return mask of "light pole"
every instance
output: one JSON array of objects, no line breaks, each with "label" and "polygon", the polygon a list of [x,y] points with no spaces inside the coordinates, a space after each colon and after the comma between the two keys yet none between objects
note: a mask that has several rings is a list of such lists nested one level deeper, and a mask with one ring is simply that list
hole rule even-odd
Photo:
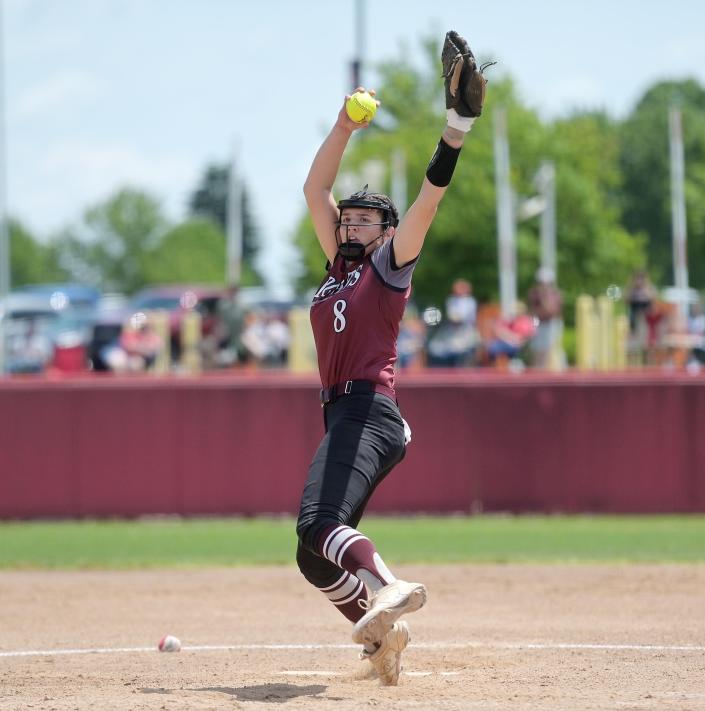
[{"label": "light pole", "polygon": [[541,260],[540,266],[551,271],[555,279],[557,262],[556,255],[555,189],[555,164],[551,161],[542,161],[533,181],[538,194],[518,203],[516,213],[517,221],[523,221],[541,215],[540,228]]},{"label": "light pole", "polygon": [[400,215],[405,213],[407,206],[407,190],[406,167],[406,156],[403,148],[398,148],[393,151],[391,159],[391,197]]},{"label": "light pole", "polygon": [[352,85],[349,90],[352,90],[358,86],[362,85],[363,77],[363,58],[365,55],[365,15],[366,13],[365,0],[355,0],[355,56],[351,63],[351,73]]},{"label": "light pole", "polygon": [[544,206],[541,216],[540,228],[541,242],[541,267],[548,269],[554,274],[554,279],[557,283],[556,236],[555,203],[555,164],[551,161],[543,161],[540,165],[535,181],[536,186],[544,201]]},{"label": "light pole", "polygon": [[5,130],[5,108],[6,102],[4,76],[4,51],[5,43],[3,19],[3,2],[0,0],[0,377],[5,373],[6,353],[6,344],[5,331],[6,317],[5,310],[7,305],[11,282],[10,261],[10,249],[8,225],[6,206],[6,153]]},{"label": "light pole", "polygon": [[514,315],[517,296],[516,251],[515,220],[512,191],[510,183],[510,162],[506,123],[506,111],[502,106],[494,110],[494,147],[497,219],[498,225],[498,252],[501,312],[504,319]]},{"label": "light pole", "polygon": [[238,172],[238,142],[233,140],[233,145],[228,180],[226,244],[226,285],[240,287],[242,268],[243,236],[242,207],[242,187]]},{"label": "light pole", "polygon": [[669,115],[671,186],[672,237],[674,282],[678,296],[678,310],[684,324],[687,318],[688,267],[687,260],[687,233],[684,185],[685,180],[684,153],[682,131],[681,112],[677,107],[671,106]]}]

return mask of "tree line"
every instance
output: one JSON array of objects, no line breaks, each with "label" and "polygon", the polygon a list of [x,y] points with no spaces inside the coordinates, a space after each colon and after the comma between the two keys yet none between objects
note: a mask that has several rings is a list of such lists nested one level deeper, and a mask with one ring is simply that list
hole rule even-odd
[{"label": "tree line", "polygon": [[[485,107],[468,138],[453,180],[430,231],[415,277],[414,298],[421,305],[442,303],[455,277],[471,279],[478,299],[488,301],[499,298],[493,148],[493,111],[500,106],[506,110],[510,148],[512,187],[520,197],[534,194],[533,180],[542,160],[552,160],[556,167],[557,268],[559,283],[570,306],[579,292],[602,293],[610,284],[626,285],[635,269],[647,268],[658,285],[672,284],[671,227],[668,110],[675,102],[681,109],[684,126],[689,282],[698,289],[705,287],[705,89],[693,79],[661,81],[649,87],[627,117],[618,121],[602,110],[579,110],[552,120],[542,119],[539,111],[521,98],[511,78],[490,76]],[[70,279],[130,293],[147,283],[178,281],[224,283],[228,165],[208,165],[188,199],[188,218],[179,224],[168,224],[155,197],[136,188],[123,188],[103,202],[88,208],[79,223],[67,228],[47,242],[39,242],[16,219],[10,222],[12,280],[14,284]],[[378,67],[378,95],[383,105],[371,126],[355,138],[346,155],[342,170],[362,183],[365,166],[372,158],[387,166],[381,188],[390,193],[392,155],[402,152],[405,158],[405,180],[412,198],[420,185],[444,120],[443,87],[438,65],[439,45],[431,39],[420,42],[421,65],[403,53]],[[299,250],[302,267],[297,289],[302,292],[321,281],[323,261],[302,200],[302,217],[292,236]],[[517,265],[519,294],[525,294],[539,264],[539,220],[520,222],[517,231]],[[244,227],[244,285],[262,281],[253,264],[259,246],[258,231],[246,190],[242,191]]]},{"label": "tree line", "polygon": [[[210,164],[205,168],[198,184],[190,194],[186,220],[172,225],[165,217],[158,198],[140,189],[129,187],[121,188],[105,200],[88,208],[77,223],[69,226],[46,242],[38,241],[18,220],[10,220],[11,276],[13,285],[72,280],[99,287],[105,291],[116,291],[130,294],[147,284],[182,282],[223,284],[225,280],[228,186],[230,166],[226,164]],[[251,209],[248,191],[245,187],[241,193],[241,212],[243,224],[243,285],[261,284],[262,279],[254,264],[259,247],[259,231]]]},{"label": "tree line", "polygon": [[[494,78],[491,69],[483,116],[475,123],[466,143],[453,179],[429,233],[414,279],[414,298],[422,305],[442,303],[455,277],[470,278],[480,301],[498,300],[497,226],[493,145],[493,111],[500,106],[506,110],[510,150],[512,187],[520,197],[536,194],[532,182],[542,160],[552,160],[556,167],[557,274],[569,306],[580,292],[603,293],[610,284],[625,285],[635,270],[646,267],[657,284],[672,285],[671,227],[668,110],[675,102],[683,116],[686,178],[688,253],[691,286],[705,288],[705,89],[694,80],[662,81],[648,88],[626,119],[616,120],[600,110],[579,110],[555,120],[542,120],[539,112],[521,99],[511,78]],[[395,150],[404,152],[409,199],[415,197],[444,122],[443,86],[438,67],[439,48],[435,41],[423,42],[424,65],[419,67],[404,55],[381,66],[378,92],[382,106],[371,126],[353,140],[340,171],[358,176],[362,188],[366,162],[377,158],[390,167]],[[517,225],[517,263],[519,295],[527,293],[540,260],[539,223],[536,219]],[[321,259],[310,219],[302,218],[295,235],[305,263],[300,286],[310,287],[321,280]],[[391,170],[387,169],[382,188],[391,191]]]}]

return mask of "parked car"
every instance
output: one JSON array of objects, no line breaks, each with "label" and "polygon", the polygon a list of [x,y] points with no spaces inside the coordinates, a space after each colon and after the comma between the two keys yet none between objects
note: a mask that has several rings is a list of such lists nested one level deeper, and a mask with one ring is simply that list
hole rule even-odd
[{"label": "parked car", "polygon": [[88,341],[90,329],[90,311],[86,308],[72,308],[68,300],[55,296],[55,291],[18,290],[11,293],[3,305],[5,346],[7,358],[5,368],[9,373],[38,373],[53,365],[61,369],[79,370],[86,367],[85,346]]},{"label": "parked car", "polygon": [[72,282],[65,283],[52,283],[32,284],[14,288],[13,293],[19,295],[36,295],[40,297],[44,297],[55,311],[62,311],[66,309],[73,309],[79,311],[90,311],[97,305],[101,297],[101,292],[94,287]]}]

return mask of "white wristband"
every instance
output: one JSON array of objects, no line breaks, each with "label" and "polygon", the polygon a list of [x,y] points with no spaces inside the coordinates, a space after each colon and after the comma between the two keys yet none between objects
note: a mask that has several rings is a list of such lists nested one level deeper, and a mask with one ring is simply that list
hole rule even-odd
[{"label": "white wristband", "polygon": [[459,115],[453,108],[447,110],[447,125],[464,133],[469,131],[477,117],[464,117]]}]

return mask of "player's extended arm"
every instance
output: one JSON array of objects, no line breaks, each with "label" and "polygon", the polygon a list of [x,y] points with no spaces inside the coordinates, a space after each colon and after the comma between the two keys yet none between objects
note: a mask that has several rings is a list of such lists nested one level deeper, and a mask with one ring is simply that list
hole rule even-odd
[{"label": "player's extended arm", "polygon": [[483,67],[478,67],[474,57],[466,41],[454,31],[449,31],[446,35],[442,53],[443,74],[445,81],[447,124],[439,143],[427,169],[419,195],[402,220],[395,234],[393,244],[395,260],[400,267],[418,257],[439,204],[450,182],[466,133],[470,130],[475,119],[481,115],[486,83],[482,71]]},{"label": "player's extended arm", "polygon": [[[427,233],[435,216],[438,207],[450,181],[450,177],[465,137],[464,133],[447,125],[442,135],[441,141],[445,146],[440,144],[431,162],[436,159],[439,150],[447,152],[452,163],[448,176],[448,182],[443,185],[434,184],[429,177],[430,165],[424,179],[418,196],[406,213],[396,231],[393,243],[395,262],[400,267],[412,261],[419,255]],[[445,180],[436,180],[437,183]]]},{"label": "player's extended arm", "polygon": [[[321,145],[313,161],[304,185],[304,193],[318,240],[328,260],[332,263],[337,252],[335,230],[339,215],[337,204],[331,192],[338,172],[344,151],[353,132],[358,129],[368,127],[368,122],[358,123],[351,120],[345,109],[345,101],[351,97],[347,95],[333,127]],[[359,87],[354,91],[364,91],[364,87]],[[370,94],[374,95],[374,90],[370,90]]]}]

